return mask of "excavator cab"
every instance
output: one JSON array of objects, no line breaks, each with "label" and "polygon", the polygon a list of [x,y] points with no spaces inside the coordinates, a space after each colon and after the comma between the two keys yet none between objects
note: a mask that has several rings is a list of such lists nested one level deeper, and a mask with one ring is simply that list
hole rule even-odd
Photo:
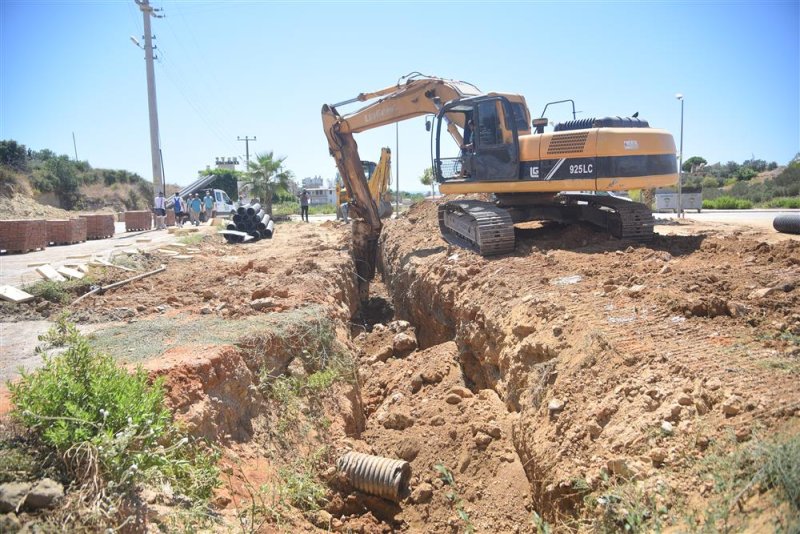
[{"label": "excavator cab", "polygon": [[[488,95],[455,101],[445,104],[437,113],[436,136],[436,155],[434,166],[437,181],[442,182],[455,180],[480,182],[517,180],[519,176],[520,155],[519,144],[519,125],[520,110],[514,109],[520,103],[513,103],[501,95]],[[462,141],[459,157],[442,157],[441,135],[448,131],[447,126],[451,123],[464,124]],[[522,120],[527,124],[527,117],[522,109]]]}]

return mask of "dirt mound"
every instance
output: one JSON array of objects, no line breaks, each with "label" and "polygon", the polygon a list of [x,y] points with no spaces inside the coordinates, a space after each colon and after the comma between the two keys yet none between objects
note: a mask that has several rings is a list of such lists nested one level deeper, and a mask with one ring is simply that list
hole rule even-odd
[{"label": "dirt mound", "polygon": [[427,202],[414,207],[407,216],[386,224],[381,245],[384,276],[399,317],[414,325],[422,348],[454,340],[465,384],[475,391],[494,390],[507,409],[519,415],[514,426],[514,445],[529,478],[534,510],[554,522],[584,516],[600,522],[610,507],[585,508],[586,498],[599,498],[630,481],[637,481],[640,498],[672,508],[689,496],[688,515],[710,504],[713,496],[695,470],[715,447],[728,447],[786,429],[800,413],[800,393],[793,385],[800,371],[798,337],[800,333],[800,242],[787,240],[773,245],[735,235],[663,236],[644,246],[598,235],[584,227],[537,226],[517,232],[518,245],[515,253],[490,259],[451,246],[437,237],[435,205]]},{"label": "dirt mound", "polygon": [[16,194],[10,197],[0,196],[0,219],[4,220],[23,219],[63,219],[73,217],[77,217],[77,212],[71,212],[40,203],[32,198],[22,194]]}]

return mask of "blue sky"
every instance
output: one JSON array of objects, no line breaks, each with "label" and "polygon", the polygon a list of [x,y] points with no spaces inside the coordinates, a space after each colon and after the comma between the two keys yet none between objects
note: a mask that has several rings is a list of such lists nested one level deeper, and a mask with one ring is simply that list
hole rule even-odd
[{"label": "blue sky", "polygon": [[[410,71],[472,82],[482,90],[522,93],[535,117],[549,101],[574,98],[581,117],[639,114],[653,126],[670,130],[679,142],[680,104],[673,95],[685,94],[684,155],[702,155],[711,162],[757,158],[785,163],[800,150],[800,9],[798,0],[778,2],[438,2],[301,2],[152,0],[167,18],[152,21],[160,57],[156,73],[163,159],[168,183],[187,184],[219,155],[244,158],[245,146],[236,136],[257,136],[250,153],[273,150],[299,178],[316,175],[331,179],[336,171],[321,128],[320,105],[340,101],[393,84]],[[0,138],[73,156],[72,132],[76,133],[78,157],[97,167],[128,169],[151,180],[144,53],[130,42],[130,35],[142,40],[142,16],[133,0],[78,1],[2,0],[0,4]],[[421,190],[418,178],[430,163],[429,137],[421,117],[400,124],[398,153],[393,126],[357,135],[363,159],[378,160],[381,146],[391,146],[399,160],[400,189]],[[570,107],[563,105],[547,111],[552,121],[571,119]]]}]

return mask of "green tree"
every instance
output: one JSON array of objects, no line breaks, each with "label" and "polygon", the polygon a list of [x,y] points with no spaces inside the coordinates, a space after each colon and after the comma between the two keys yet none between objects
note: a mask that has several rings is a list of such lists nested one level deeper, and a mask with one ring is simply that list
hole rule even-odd
[{"label": "green tree", "polygon": [[23,171],[27,170],[27,154],[26,147],[13,140],[4,140],[0,142],[0,164],[8,166],[16,170]]},{"label": "green tree", "polygon": [[277,193],[288,190],[290,180],[293,176],[292,172],[282,166],[287,157],[275,158],[273,151],[256,154],[256,160],[249,163],[246,183],[250,184],[253,197],[265,200],[265,211],[271,215],[273,199]]},{"label": "green tree", "polygon": [[699,156],[693,156],[688,159],[683,163],[682,170],[685,172],[693,172],[693,170],[707,164],[707,160]]},{"label": "green tree", "polygon": [[430,166],[424,170],[422,175],[420,177],[420,181],[423,185],[431,187],[431,196],[435,195],[435,182],[433,178],[433,170]]},{"label": "green tree", "polygon": [[239,180],[247,181],[245,175],[242,171],[216,168],[218,169],[210,169],[201,171],[201,175],[208,176],[214,175],[217,178],[207,186],[210,188],[220,189],[226,192],[231,199],[238,200],[238,184]]},{"label": "green tree", "polygon": [[747,181],[753,178],[758,175],[758,171],[748,166],[743,166],[738,169],[734,175],[738,180],[743,181]]}]

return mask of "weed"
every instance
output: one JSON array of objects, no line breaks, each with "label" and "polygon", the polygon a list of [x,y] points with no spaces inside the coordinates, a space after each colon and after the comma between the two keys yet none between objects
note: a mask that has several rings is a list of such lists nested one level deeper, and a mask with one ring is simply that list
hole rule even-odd
[{"label": "weed", "polygon": [[748,522],[742,503],[752,494],[770,491],[777,509],[787,510],[777,520],[781,531],[800,532],[800,461],[800,434],[788,435],[779,435],[769,440],[755,439],[748,443],[737,445],[734,437],[716,445],[714,452],[705,458],[698,467],[699,474],[713,483],[713,494],[701,516],[692,513],[688,520],[691,528],[704,532],[731,531],[735,522],[745,527]]},{"label": "weed", "polygon": [[552,534],[553,531],[551,526],[536,512],[532,512],[531,521],[536,530],[536,534]]},{"label": "weed", "polygon": [[86,275],[83,279],[68,280],[63,282],[59,282],[46,280],[41,280],[34,283],[23,288],[25,291],[34,296],[53,303],[62,304],[69,302],[72,296],[86,291],[95,281]]},{"label": "weed", "polygon": [[244,490],[248,493],[249,499],[243,502],[237,502],[236,493],[231,476],[232,473],[228,474],[228,486],[230,493],[233,497],[233,503],[237,510],[237,516],[242,533],[253,533],[262,532],[266,523],[275,523],[279,525],[283,522],[285,505],[279,493],[270,486],[265,484],[258,488],[254,487],[243,471],[239,469],[238,477],[242,482]]},{"label": "weed", "polygon": [[775,370],[795,375],[800,374],[800,361],[796,361],[791,359],[779,358],[770,358],[757,361],[757,365],[766,369]]},{"label": "weed", "polygon": [[51,345],[65,345],[66,351],[54,356],[47,355],[46,346],[40,349],[45,365],[32,373],[22,372],[18,382],[8,384],[13,405],[12,416],[40,437],[43,443],[55,450],[76,482],[85,502],[102,511],[101,524],[126,523],[130,518],[121,516],[131,492],[139,483],[168,484],[191,501],[206,502],[217,483],[216,452],[183,436],[164,406],[163,380],[157,378],[151,386],[142,368],[131,374],[117,365],[111,356],[93,351],[84,337],[62,317],[43,339]]},{"label": "weed", "polygon": [[324,486],[316,480],[313,470],[309,469],[307,465],[301,464],[291,467],[279,469],[279,475],[281,479],[281,493],[291,505],[300,509],[306,512],[319,510],[321,505],[325,503],[326,490]]},{"label": "weed", "polygon": [[601,532],[614,532],[621,531],[634,533],[647,532],[660,532],[664,525],[662,515],[666,514],[667,510],[657,505],[655,496],[647,494],[634,482],[609,486],[600,496],[590,495],[585,498],[585,504],[590,508],[599,508],[603,514],[598,527]]},{"label": "weed", "polygon": [[68,313],[62,312],[57,318],[55,323],[46,333],[39,335],[37,339],[42,343],[35,348],[35,352],[41,354],[51,348],[63,347],[71,340],[76,338],[80,335],[75,324],[68,321]]},{"label": "weed", "polygon": [[195,233],[187,235],[180,238],[178,241],[189,246],[193,246],[198,245],[204,241],[206,235],[199,233]]},{"label": "weed", "polygon": [[452,471],[440,462],[434,465],[434,469],[439,473],[440,478],[449,488],[445,496],[450,501],[454,508],[457,515],[464,525],[464,533],[471,534],[475,532],[475,528],[468,513],[464,507],[463,500],[460,498]]}]

